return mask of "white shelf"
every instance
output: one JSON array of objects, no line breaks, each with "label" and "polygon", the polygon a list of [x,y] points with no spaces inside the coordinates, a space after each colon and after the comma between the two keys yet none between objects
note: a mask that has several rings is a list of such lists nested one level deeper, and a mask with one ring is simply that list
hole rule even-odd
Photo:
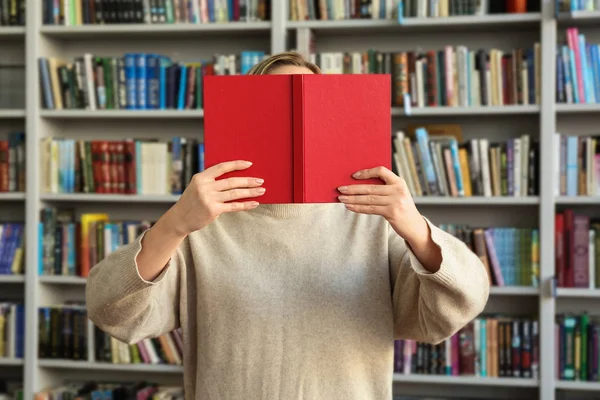
[{"label": "white shelf", "polygon": [[24,283],[25,279],[24,275],[11,275],[5,274],[7,275],[0,274],[0,284],[17,283]]},{"label": "white shelf", "polygon": [[507,105],[505,106],[484,106],[462,107],[449,107],[445,106],[441,107],[424,107],[420,108],[412,107],[409,114],[406,114],[404,108],[400,107],[392,107],[392,116],[473,116],[502,115],[537,114],[540,112],[540,105]]},{"label": "white shelf", "polygon": [[179,195],[136,195],[114,194],[96,194],[74,193],[72,194],[45,194],[41,195],[41,200],[51,202],[90,202],[133,203],[174,203],[179,199]]},{"label": "white shelf", "polygon": [[557,288],[556,293],[557,297],[572,298],[600,298],[600,289],[573,288]]},{"label": "white shelf", "polygon": [[0,119],[6,119],[25,118],[26,113],[24,109],[0,109]]},{"label": "white shelf", "polygon": [[181,118],[185,119],[196,118],[203,118],[204,114],[204,110],[194,110],[92,110],[44,110],[40,111],[40,115],[45,118],[66,119],[116,119],[120,118],[157,119],[170,119]]},{"label": "white shelf", "polygon": [[66,369],[80,369],[98,371],[136,372],[151,373],[183,373],[183,367],[174,365],[161,365],[139,364],[120,364],[102,363],[83,361],[44,359],[40,359],[38,362],[38,366],[43,368]]},{"label": "white shelf", "polygon": [[11,358],[4,358],[0,357],[0,367],[5,366],[21,366],[24,364],[23,359]]},{"label": "white shelf", "polygon": [[556,204],[571,204],[575,205],[580,204],[593,204],[600,205],[600,196],[560,196],[555,198]]},{"label": "white shelf", "polygon": [[254,33],[262,33],[267,34],[271,28],[271,22],[228,22],[224,23],[196,24],[192,23],[164,24],[112,24],[92,25],[70,26],[55,26],[49,25],[40,27],[40,33],[47,36],[56,38],[65,39],[95,38],[109,36],[116,36],[126,34],[129,38],[137,36],[152,37],[159,37],[164,38],[165,35],[174,36],[204,36],[209,34],[228,35],[236,35],[243,36]]},{"label": "white shelf", "polygon": [[508,286],[504,286],[500,287],[496,286],[492,286],[490,289],[490,294],[497,296],[537,296],[540,292],[539,288],[530,287]]},{"label": "white shelf", "polygon": [[567,381],[558,380],[556,383],[556,388],[559,389],[565,390],[588,391],[596,391],[600,392],[600,382],[573,381]]},{"label": "white shelf", "polygon": [[456,376],[438,375],[400,374],[394,373],[394,382],[403,383],[443,384],[448,385],[463,385],[486,386],[536,387],[539,385],[538,381],[534,379],[520,378],[498,378],[471,376]]},{"label": "white shelf", "polygon": [[63,285],[86,285],[86,278],[81,277],[77,276],[39,276],[39,282],[44,284]]},{"label": "white shelf", "polygon": [[333,34],[348,33],[376,32],[397,31],[419,28],[448,31],[448,29],[465,30],[476,28],[498,28],[505,27],[513,29],[518,26],[538,26],[542,18],[540,13],[525,13],[523,14],[502,14],[478,16],[453,16],[436,18],[432,17],[420,18],[404,18],[400,24],[397,20],[379,20],[357,19],[334,21],[313,20],[309,21],[287,21],[287,28],[292,29],[310,28],[320,34],[329,33]]},{"label": "white shelf", "polygon": [[7,201],[18,201],[25,200],[25,193],[21,192],[0,192],[0,202]]},{"label": "white shelf", "polygon": [[475,196],[471,197],[438,197],[432,196],[430,197],[414,197],[413,199],[417,205],[453,205],[451,206],[480,205],[486,206],[495,205],[507,205],[511,206],[534,205],[539,204],[539,197],[535,196],[512,197],[508,196],[492,197]]},{"label": "white shelf", "polygon": [[558,113],[592,113],[596,112],[600,113],[600,104],[593,104],[595,103],[589,104],[562,104],[560,103],[555,105],[556,111]]},{"label": "white shelf", "polygon": [[23,37],[25,36],[26,28],[22,26],[0,26],[0,38],[4,39],[6,37]]}]

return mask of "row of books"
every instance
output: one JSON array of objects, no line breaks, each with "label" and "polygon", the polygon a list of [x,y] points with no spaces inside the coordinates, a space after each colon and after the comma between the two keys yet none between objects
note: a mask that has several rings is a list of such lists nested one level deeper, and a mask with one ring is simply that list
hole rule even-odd
[{"label": "row of books", "polygon": [[406,374],[447,375],[453,376],[470,375],[485,377],[500,377],[539,378],[539,328],[537,320],[490,316],[483,316],[475,319],[454,335],[437,345],[419,343],[412,340],[399,340],[395,342],[394,369],[395,373]]},{"label": "row of books", "polygon": [[0,26],[25,26],[26,16],[26,4],[27,0],[4,0],[0,2]]},{"label": "row of books", "polygon": [[183,387],[169,386],[164,386],[144,381],[129,383],[111,383],[91,381],[80,383],[70,383],[55,388],[45,389],[35,394],[34,400],[64,400],[71,399],[75,400],[86,399],[109,399],[132,400],[185,400],[184,391]]},{"label": "row of books", "polygon": [[121,56],[96,56],[90,53],[86,53],[70,62],[53,57],[39,57],[40,79],[42,90],[42,101],[44,109],[134,109],[138,110],[155,109],[201,109],[203,105],[203,77],[207,75],[231,75],[239,73],[245,74],[257,63],[265,57],[265,53],[258,51],[245,51],[238,55],[216,55],[210,60],[176,61],[164,55],[140,53],[128,53]]},{"label": "row of books", "polygon": [[325,0],[289,0],[290,20],[296,21],[311,20],[336,20],[369,18],[374,19],[393,19],[398,17],[398,7],[401,6],[400,12],[402,18],[419,17],[443,17],[463,15],[480,15],[506,13],[519,13],[539,11],[540,4],[539,0],[527,0],[509,1],[505,0],[486,2],[475,0],[443,0],[432,2],[425,0],[376,0],[340,2],[329,3]]},{"label": "row of books", "polygon": [[48,25],[54,25],[75,26],[91,24],[109,24],[132,23],[159,24],[192,23],[199,24],[212,23],[264,21],[270,19],[270,0],[232,0],[226,1],[210,0],[67,0],[43,0],[43,24]]},{"label": "row of books", "polygon": [[95,326],[93,328],[93,338],[89,337],[88,326],[89,322],[84,305],[71,303],[52,307],[40,307],[38,313],[39,319],[38,346],[39,358],[48,359],[63,359],[89,361],[88,354],[88,349],[92,349],[96,362],[100,362],[116,364],[155,364],[182,365],[183,355],[183,338],[180,330],[173,331],[155,338],[146,338],[135,344],[129,345],[114,338],[105,333]]},{"label": "row of books", "polygon": [[448,196],[453,197],[488,196],[508,196],[517,197],[539,195],[539,143],[526,134],[519,137],[509,139],[505,142],[496,142],[485,139],[473,139],[463,142],[459,131],[447,129],[452,125],[425,125],[423,126],[409,126],[406,131],[397,131],[393,139],[393,171],[404,178],[410,191],[413,196]]},{"label": "row of books", "polygon": [[576,381],[600,381],[600,351],[599,347],[600,329],[600,320],[596,317],[592,317],[588,314],[574,315],[566,314],[568,315],[558,315],[555,324],[556,351],[555,370],[557,379]]},{"label": "row of books", "polygon": [[78,222],[75,218],[75,211],[71,209],[58,209],[46,206],[41,212],[39,243],[40,248],[38,264],[38,275],[78,276],[87,277],[91,268],[109,254],[118,248],[131,242],[152,225],[151,221],[110,221],[108,214],[98,213],[82,213]]},{"label": "row of books", "polygon": [[566,135],[556,132],[554,145],[557,163],[556,170],[558,177],[556,181],[555,195],[566,196],[593,196],[600,195],[600,143],[597,136],[590,136],[584,135],[580,136]]},{"label": "row of books", "polygon": [[25,326],[24,311],[24,307],[22,303],[4,302],[0,302],[0,358],[8,358],[12,359],[24,357]]},{"label": "row of books", "polygon": [[9,222],[11,223],[0,223],[0,275],[22,275],[24,272],[24,267],[25,227],[23,223]]},{"label": "row of books", "polygon": [[116,364],[154,364],[183,365],[183,340],[181,330],[175,330],[155,338],[146,338],[135,344],[130,345],[113,338],[95,326],[95,346],[94,350],[95,354],[95,360],[98,362],[106,362]]},{"label": "row of books", "polygon": [[600,3],[588,0],[555,0],[556,8],[557,12],[585,11],[596,11],[600,10]]},{"label": "row of books", "polygon": [[439,227],[465,243],[469,249],[479,256],[487,270],[492,284],[496,286],[516,286],[539,287],[539,229],[498,227],[492,228],[476,228],[465,225],[455,224],[440,224]]},{"label": "row of books", "polygon": [[374,50],[347,53],[337,52],[312,53],[309,58],[320,67],[323,73],[331,74],[366,73],[382,73],[391,75],[392,83],[392,104],[397,106],[426,107],[448,106],[456,107],[517,105],[540,104],[540,45],[536,42],[532,48],[520,48],[509,51],[494,49],[484,49],[472,50],[465,46],[446,46],[440,49],[409,51],[385,52]]},{"label": "row of books", "polygon": [[87,141],[47,137],[42,140],[42,162],[45,167],[42,181],[44,193],[109,193],[146,195],[181,194],[195,173],[204,170],[204,144],[193,139],[174,137],[169,142],[148,140],[102,141]]},{"label": "row of books", "polygon": [[566,28],[566,44],[557,46],[556,55],[556,103],[573,103],[577,104],[586,103],[595,103],[600,102],[600,45],[587,43],[585,35],[580,33],[577,27]]},{"label": "row of books", "polygon": [[586,215],[576,213],[569,208],[555,214],[555,271],[557,279],[557,286],[562,287],[589,288],[600,288],[600,220],[592,218]]},{"label": "row of books", "polygon": [[25,172],[26,168],[25,155],[25,134],[22,132],[9,132],[6,140],[0,140],[0,192],[25,192]]}]

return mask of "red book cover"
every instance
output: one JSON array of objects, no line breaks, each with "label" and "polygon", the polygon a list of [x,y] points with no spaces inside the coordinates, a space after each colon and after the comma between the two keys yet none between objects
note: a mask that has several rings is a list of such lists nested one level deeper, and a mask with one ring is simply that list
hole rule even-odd
[{"label": "red book cover", "polygon": [[356,181],[350,176],[356,171],[381,165],[391,169],[391,123],[390,108],[391,100],[389,75],[269,75],[265,76],[213,76],[205,78],[205,164],[207,168],[221,162],[239,159],[253,161],[253,166],[247,170],[228,174],[224,176],[251,176],[265,179],[266,194],[259,198],[260,203],[314,203],[337,202],[337,187],[357,183],[384,183],[378,179]]}]

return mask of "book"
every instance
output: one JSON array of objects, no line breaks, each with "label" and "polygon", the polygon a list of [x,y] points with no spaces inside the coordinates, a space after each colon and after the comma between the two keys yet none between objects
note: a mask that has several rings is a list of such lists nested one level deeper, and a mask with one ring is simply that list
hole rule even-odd
[{"label": "book", "polygon": [[600,220],[574,211],[570,209],[565,209],[555,214],[555,274],[558,287],[589,289],[600,288]]},{"label": "book", "polygon": [[[382,184],[381,179],[355,180],[351,175],[359,170],[381,166],[391,169],[391,152],[390,77],[386,75],[270,75],[266,76],[210,76],[205,78],[205,129],[204,136],[206,169],[223,162],[241,159],[253,162],[251,169],[224,174],[221,179],[233,176],[250,176],[264,179],[267,191],[260,199],[260,203],[316,203],[337,202],[338,186],[353,184]],[[232,118],[233,109],[237,117]]]}]

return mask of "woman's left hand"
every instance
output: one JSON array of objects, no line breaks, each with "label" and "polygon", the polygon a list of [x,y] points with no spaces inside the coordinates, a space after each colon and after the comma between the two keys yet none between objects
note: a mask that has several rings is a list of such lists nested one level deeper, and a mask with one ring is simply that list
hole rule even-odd
[{"label": "woman's left hand", "polygon": [[[404,179],[398,176],[385,167],[380,166],[375,168],[358,171],[352,175],[357,180],[378,178],[384,181],[386,185],[366,184],[355,184],[337,188],[341,194],[338,198],[351,211],[360,213],[380,215],[387,220],[398,235],[405,239],[419,258],[419,253],[424,253],[436,247],[431,238],[429,226],[423,217],[417,209]],[[440,266],[435,261],[429,270],[436,270]]]}]

